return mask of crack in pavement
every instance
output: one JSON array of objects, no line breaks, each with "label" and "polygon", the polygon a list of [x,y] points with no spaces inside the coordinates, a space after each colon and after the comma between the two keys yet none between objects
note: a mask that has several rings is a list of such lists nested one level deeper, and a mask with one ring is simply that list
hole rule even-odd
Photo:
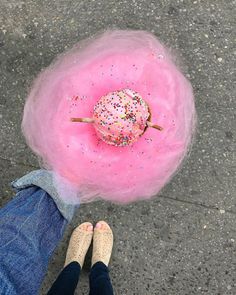
[{"label": "crack in pavement", "polygon": [[190,205],[194,205],[199,207],[203,207],[203,208],[217,211],[224,210],[224,213],[229,213],[235,215],[236,215],[236,211],[235,213],[234,211],[221,208],[217,207],[218,206],[213,206],[200,203],[190,201],[174,198],[164,195],[159,195],[158,198],[167,199],[174,201],[175,201],[188,204]]}]

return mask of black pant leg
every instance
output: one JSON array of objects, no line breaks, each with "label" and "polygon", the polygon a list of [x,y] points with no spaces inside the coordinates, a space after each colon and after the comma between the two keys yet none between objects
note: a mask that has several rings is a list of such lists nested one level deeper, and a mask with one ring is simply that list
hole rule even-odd
[{"label": "black pant leg", "polygon": [[107,266],[103,263],[102,262],[98,262],[93,265],[93,266],[90,273],[89,280],[90,287],[90,291],[89,295],[113,295],[113,290],[109,275],[109,271]]},{"label": "black pant leg", "polygon": [[79,277],[81,270],[81,268],[78,262],[72,262],[63,269],[47,294],[48,295],[73,295],[75,290],[78,283]]}]

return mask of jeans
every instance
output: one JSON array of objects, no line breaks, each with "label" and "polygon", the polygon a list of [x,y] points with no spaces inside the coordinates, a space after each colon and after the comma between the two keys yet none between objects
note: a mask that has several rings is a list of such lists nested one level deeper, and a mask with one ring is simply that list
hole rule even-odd
[{"label": "jeans", "polygon": [[49,259],[58,243],[61,239],[68,222],[61,214],[53,200],[47,192],[36,186],[33,186],[20,190],[16,195],[16,197],[0,210],[0,295],[33,295],[38,294],[41,283],[47,270]]},{"label": "jeans", "polygon": [[[76,288],[81,270],[81,268],[78,262],[72,262],[64,268],[52,286],[47,295],[73,295]],[[113,295],[113,291],[111,283],[109,276],[108,267],[101,262],[96,262],[93,266],[90,273],[89,280],[90,287],[90,291],[89,295]]]}]

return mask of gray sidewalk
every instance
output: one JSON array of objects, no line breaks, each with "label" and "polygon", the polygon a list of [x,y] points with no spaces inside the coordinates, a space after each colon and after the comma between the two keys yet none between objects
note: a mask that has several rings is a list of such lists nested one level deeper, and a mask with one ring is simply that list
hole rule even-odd
[{"label": "gray sidewalk", "polygon": [[[32,80],[41,69],[49,65],[55,56],[79,40],[106,28],[116,27],[148,30],[156,34],[164,43],[172,48],[176,55],[182,68],[189,78],[194,89],[198,114],[198,131],[192,152],[180,172],[158,197],[148,202],[142,202],[123,207],[101,202],[97,202],[82,206],[69,227],[50,264],[48,273],[43,285],[42,294],[44,294],[62,267],[70,234],[74,226],[85,220],[96,221],[103,218],[113,226],[115,237],[115,244],[111,266],[111,275],[116,295],[188,295],[192,294],[227,295],[236,294],[236,161],[235,156],[236,144],[235,89],[233,82],[235,75],[235,23],[234,19],[236,2],[232,0],[145,0],[141,1],[135,0],[36,0],[0,0],[0,197],[0,205],[5,204],[13,195],[8,183],[15,178],[38,167],[37,160],[26,146],[20,130],[20,125],[25,98]],[[86,270],[82,274],[77,294],[83,295],[88,294],[88,279]]]}]

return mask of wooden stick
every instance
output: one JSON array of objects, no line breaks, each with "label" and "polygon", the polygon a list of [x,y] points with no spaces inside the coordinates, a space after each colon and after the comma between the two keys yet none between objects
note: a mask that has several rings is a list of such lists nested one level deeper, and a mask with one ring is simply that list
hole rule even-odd
[{"label": "wooden stick", "polygon": [[90,123],[94,123],[94,119],[92,118],[71,118],[71,120],[70,118],[71,122],[77,122]]},{"label": "wooden stick", "polygon": [[150,127],[154,128],[160,131],[164,130],[163,129],[162,127],[149,121],[147,121],[147,125]]},{"label": "wooden stick", "polygon": [[[75,122],[90,123],[94,123],[94,119],[92,118],[71,118],[71,120],[70,118],[71,122]],[[147,125],[150,127],[154,128],[160,131],[164,130],[163,129],[162,127],[149,121],[147,121]]]}]

